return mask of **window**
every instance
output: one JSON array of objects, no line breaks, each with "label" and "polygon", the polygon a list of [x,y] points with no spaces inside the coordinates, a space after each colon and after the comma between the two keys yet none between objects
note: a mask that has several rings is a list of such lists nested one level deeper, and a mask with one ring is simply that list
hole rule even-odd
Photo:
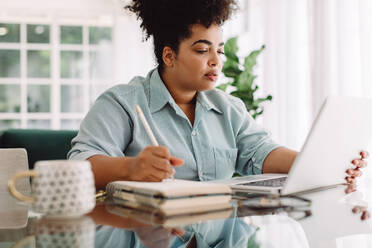
[{"label": "window", "polygon": [[74,23],[60,23],[56,21],[44,22],[17,22],[0,19],[0,130],[13,128],[77,129],[82,119],[99,93],[108,86],[103,83],[109,83],[112,79],[112,25],[108,24],[104,26],[87,24],[81,25]]}]

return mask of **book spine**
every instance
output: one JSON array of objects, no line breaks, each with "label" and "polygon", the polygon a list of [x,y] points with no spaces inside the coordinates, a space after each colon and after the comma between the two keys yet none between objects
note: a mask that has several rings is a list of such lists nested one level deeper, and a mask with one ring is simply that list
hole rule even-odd
[{"label": "book spine", "polygon": [[140,204],[150,205],[156,207],[160,205],[163,201],[160,199],[153,198],[149,197],[146,197],[139,195],[123,192],[119,192],[121,191],[117,190],[111,195],[115,198],[117,198],[133,202],[142,203]]},{"label": "book spine", "polygon": [[117,188],[114,183],[109,183],[108,185],[107,183],[106,189],[106,193],[108,197],[112,197],[114,195],[115,191]]}]

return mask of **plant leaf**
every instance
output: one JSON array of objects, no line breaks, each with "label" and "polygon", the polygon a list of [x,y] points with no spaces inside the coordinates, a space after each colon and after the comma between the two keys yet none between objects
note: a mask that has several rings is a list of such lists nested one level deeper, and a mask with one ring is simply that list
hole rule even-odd
[{"label": "plant leaf", "polygon": [[231,85],[231,83],[224,83],[219,85],[215,88],[217,88],[223,91],[227,91],[226,90],[229,85]]},{"label": "plant leaf", "polygon": [[247,71],[243,71],[239,76],[237,83],[237,86],[238,90],[244,91],[248,91],[252,90],[252,86],[253,82],[256,77],[256,76],[251,74],[251,73]]},{"label": "plant leaf", "polygon": [[260,98],[256,99],[253,103],[253,105],[259,107],[260,104],[266,101],[270,101],[272,100],[272,96],[270,95],[269,95],[265,98]]},{"label": "plant leaf", "polygon": [[222,71],[226,77],[234,78],[240,75],[242,71],[239,69],[239,65],[236,61],[229,59],[223,64],[223,66]]},{"label": "plant leaf", "polygon": [[261,105],[263,102],[272,100],[272,96],[270,94],[264,98],[255,99],[255,92],[260,88],[254,82],[257,76],[253,74],[253,68],[257,63],[257,59],[258,55],[262,52],[265,47],[264,45],[259,49],[251,52],[244,60],[244,65],[239,64],[239,58],[237,55],[238,50],[237,41],[237,37],[233,37],[226,42],[225,46],[225,50],[226,60],[224,63],[222,71],[225,76],[232,79],[230,82],[222,84],[216,87],[224,91],[230,86],[233,90],[230,95],[240,98],[244,103],[247,110],[253,118],[255,118],[263,113],[264,109]]},{"label": "plant leaf", "polygon": [[237,37],[233,37],[229,39],[228,39],[225,44],[224,47],[224,51],[225,55],[227,58],[232,60],[238,63],[239,63],[239,59],[237,55],[236,55],[238,51],[237,41]]},{"label": "plant leaf", "polygon": [[251,73],[253,72],[253,68],[257,63],[257,56],[262,52],[265,47],[265,45],[262,45],[260,49],[252,51],[245,59],[244,64],[245,70]]}]

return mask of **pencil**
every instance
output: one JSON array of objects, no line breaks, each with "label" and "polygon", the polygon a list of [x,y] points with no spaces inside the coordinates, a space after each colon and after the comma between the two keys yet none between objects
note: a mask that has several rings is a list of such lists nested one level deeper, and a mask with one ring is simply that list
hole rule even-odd
[{"label": "pencil", "polygon": [[[144,127],[147,134],[150,139],[153,146],[159,146],[159,145],[145,117],[142,111],[142,110],[139,105],[136,105],[136,110]],[[168,179],[174,179],[173,175]],[[174,169],[173,170],[174,172]]]},{"label": "pencil", "polygon": [[153,146],[159,146],[159,145],[149,125],[148,124],[147,120],[146,120],[144,115],[139,105],[136,105],[136,110],[144,127],[147,134],[150,139]]}]

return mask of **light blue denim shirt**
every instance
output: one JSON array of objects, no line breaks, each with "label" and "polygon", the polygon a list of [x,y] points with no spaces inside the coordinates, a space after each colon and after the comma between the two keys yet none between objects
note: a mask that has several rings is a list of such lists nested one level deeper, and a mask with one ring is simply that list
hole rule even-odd
[{"label": "light blue denim shirt", "polygon": [[217,89],[198,93],[197,98],[194,124],[192,125],[187,117],[173,99],[163,82],[156,68],[148,73],[147,78],[135,77],[129,84],[117,85],[103,93],[96,101],[82,122],[79,133],[72,141],[72,148],[68,154],[68,159],[84,160],[96,154],[101,154],[114,157],[129,156],[137,156],[143,148],[152,144],[151,143],[136,112],[136,104],[140,106],[159,144],[168,148],[172,155],[184,160],[184,165],[175,168],[176,172],[175,178],[204,181],[209,180],[230,178],[235,171],[243,175],[257,174],[261,173],[263,161],[270,152],[279,147],[270,137],[267,132],[256,123],[246,110],[241,100]]}]

